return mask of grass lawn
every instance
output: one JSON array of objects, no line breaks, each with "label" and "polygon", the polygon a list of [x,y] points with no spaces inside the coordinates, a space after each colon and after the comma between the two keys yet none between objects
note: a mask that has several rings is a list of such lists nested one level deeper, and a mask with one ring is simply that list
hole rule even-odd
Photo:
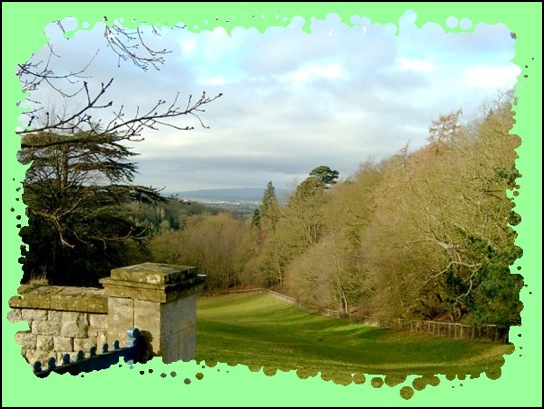
[{"label": "grass lawn", "polygon": [[385,381],[391,386],[404,380],[407,375],[420,375],[431,383],[435,374],[444,374],[450,379],[457,377],[462,379],[466,376],[476,377],[483,373],[494,379],[500,375],[500,368],[504,362],[503,356],[513,352],[514,346],[510,344],[495,344],[478,341],[459,341],[423,334],[377,328],[333,318],[308,313],[296,305],[265,293],[223,295],[199,299],[197,303],[197,359],[212,367],[217,362],[246,365],[253,370],[264,368],[264,372],[271,375],[278,370],[296,370],[300,378],[317,375],[320,371],[322,379],[331,379],[337,383],[364,382],[364,374],[386,375]]}]

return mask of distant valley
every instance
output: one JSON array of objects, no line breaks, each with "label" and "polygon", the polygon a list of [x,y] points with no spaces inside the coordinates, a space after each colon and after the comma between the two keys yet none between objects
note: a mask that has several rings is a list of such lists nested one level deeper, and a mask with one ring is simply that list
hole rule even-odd
[{"label": "distant valley", "polygon": [[[188,191],[182,191],[171,193],[164,193],[163,195],[169,197],[174,197],[180,200],[194,201],[204,204],[209,207],[218,208],[228,210],[243,217],[248,217],[252,215],[261,202],[265,188],[228,188],[224,189],[207,189]],[[288,189],[276,189],[276,196],[281,203],[287,195]]]},{"label": "distant valley", "polygon": [[[253,202],[260,203],[262,199],[265,188],[228,188],[224,189],[207,189],[188,191],[182,191],[165,194],[167,196],[173,195],[181,199],[185,199],[199,201],[203,202],[208,200],[217,201],[242,202]],[[283,202],[288,190],[286,189],[276,189],[276,195],[279,201]]]}]

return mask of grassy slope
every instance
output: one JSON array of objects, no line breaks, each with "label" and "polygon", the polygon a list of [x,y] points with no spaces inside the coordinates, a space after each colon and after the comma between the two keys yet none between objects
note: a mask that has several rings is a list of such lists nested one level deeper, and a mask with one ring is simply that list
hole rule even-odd
[{"label": "grassy slope", "polygon": [[395,331],[370,327],[337,319],[307,313],[297,306],[268,294],[255,293],[251,294],[235,294],[199,299],[197,306],[197,359],[212,365],[216,362],[246,365],[255,370],[264,367],[264,372],[271,374],[277,370],[296,370],[301,378],[321,373],[321,377],[341,383],[351,383],[351,373],[387,375],[389,380],[396,379],[402,380],[406,375],[417,374],[428,377],[437,374],[446,374],[450,379],[456,375],[462,379],[465,375],[477,376],[484,371],[491,377],[499,376],[504,354],[513,352],[513,346],[487,343],[458,341],[422,334]]}]

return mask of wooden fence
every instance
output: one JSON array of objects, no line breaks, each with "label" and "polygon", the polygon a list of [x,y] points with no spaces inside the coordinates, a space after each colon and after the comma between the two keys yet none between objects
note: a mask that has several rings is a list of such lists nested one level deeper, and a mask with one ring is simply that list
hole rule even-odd
[{"label": "wooden fence", "polygon": [[364,323],[366,325],[375,326],[399,330],[406,330],[426,333],[458,340],[481,340],[491,342],[508,343],[509,327],[496,325],[472,326],[459,323],[449,322],[442,322],[423,320],[410,320],[398,319],[388,320],[365,316],[357,316],[352,314],[330,309],[317,307],[300,301],[292,297],[264,288],[247,289],[226,291],[230,293],[267,292],[277,297],[296,304],[309,311],[332,317],[346,319],[351,321]]},{"label": "wooden fence", "polygon": [[442,322],[423,320],[405,320],[401,319],[391,320],[382,320],[369,317],[357,317],[356,321],[375,326],[400,330],[406,330],[426,333],[458,340],[482,340],[490,342],[508,343],[509,327],[496,325],[473,326],[452,322]]}]

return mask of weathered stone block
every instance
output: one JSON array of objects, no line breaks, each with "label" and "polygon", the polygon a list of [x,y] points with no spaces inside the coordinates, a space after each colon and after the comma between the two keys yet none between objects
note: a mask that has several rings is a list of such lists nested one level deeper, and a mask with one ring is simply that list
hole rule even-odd
[{"label": "weathered stone block", "polygon": [[103,313],[107,312],[107,297],[102,289],[78,287],[65,287],[62,291],[51,296],[51,306],[59,310],[82,312],[94,312]]},{"label": "weathered stone block", "polygon": [[160,332],[163,336],[167,336],[178,333],[188,328],[195,327],[196,319],[196,296],[190,296],[190,297],[178,300],[165,304],[161,304],[161,321],[160,319],[161,327]]},{"label": "weathered stone block", "polygon": [[107,331],[108,325],[108,316],[105,314],[99,314],[89,313],[88,316],[89,322],[88,333],[88,337],[97,337],[99,333]]},{"label": "weathered stone block", "polygon": [[9,311],[7,315],[7,320],[11,323],[13,323],[23,321],[22,314],[22,310],[17,308]]},{"label": "weathered stone block", "polygon": [[180,360],[189,361],[195,358],[196,354],[196,333],[193,329],[189,328],[178,333],[169,335],[162,338],[160,354],[164,363],[172,363]]},{"label": "weathered stone block", "polygon": [[29,331],[20,331],[15,334],[15,340],[17,344],[21,345],[23,349],[29,349],[31,350],[36,348],[37,339],[37,335],[34,334]]},{"label": "weathered stone block", "polygon": [[108,339],[107,332],[102,331],[104,332],[99,332],[97,336],[97,354],[102,353],[104,344],[108,344],[108,351],[109,349]]},{"label": "weathered stone block", "polygon": [[80,312],[66,311],[62,311],[61,314],[61,321],[65,322],[68,321],[74,321],[74,322],[80,317],[82,313]]},{"label": "weathered stone block", "polygon": [[159,303],[136,300],[134,302],[134,326],[138,328],[141,331],[145,331],[152,334],[151,344],[154,351],[158,351],[160,347],[160,340],[161,334],[160,330],[161,326],[161,306]]},{"label": "weathered stone block", "polygon": [[21,354],[22,356],[25,360],[30,366],[30,362],[28,360],[27,355],[35,351],[35,349],[28,350],[23,348],[21,351]]},{"label": "weathered stone block", "polygon": [[47,309],[51,307],[50,296],[42,291],[39,292],[37,291],[42,289],[40,288],[33,290],[37,293],[29,293],[24,295],[24,297],[18,296],[11,297],[8,304],[12,307],[29,308],[36,308]]},{"label": "weathered stone block", "polygon": [[39,335],[37,337],[36,348],[37,350],[46,351],[52,351],[54,348],[53,336]]},{"label": "weathered stone block", "polygon": [[10,306],[15,307],[47,310],[52,309],[69,311],[107,313],[107,297],[103,289],[78,287],[50,286],[41,286],[37,287],[27,286],[22,286],[18,289],[23,296],[14,296],[9,301]]},{"label": "weathered stone block", "polygon": [[189,361],[195,358],[196,354],[196,330],[193,328],[187,328],[186,330],[182,331],[177,334],[178,340],[178,355],[182,361]]},{"label": "weathered stone block", "polygon": [[63,313],[62,311],[50,310],[48,312],[48,321],[57,323],[61,323],[63,320]]},{"label": "weathered stone block", "polygon": [[178,338],[175,333],[174,335],[166,336],[162,337],[160,344],[160,347],[157,352],[161,356],[164,363],[171,363],[180,360],[178,353],[179,349],[178,342]]},{"label": "weathered stone block", "polygon": [[47,320],[47,316],[48,312],[47,310],[29,309],[23,309],[22,312],[22,318],[29,321],[36,320],[40,320],[44,321]]},{"label": "weathered stone block", "polygon": [[59,366],[63,363],[63,359],[64,355],[68,354],[69,356],[72,352],[73,351],[68,351],[56,350],[54,351],[56,355],[57,356],[55,356],[57,364],[57,366]]},{"label": "weathered stone block", "polygon": [[169,284],[186,282],[189,277],[196,275],[196,268],[191,266],[169,265],[171,264],[147,263],[113,269],[110,277],[116,280],[133,282],[137,283],[158,284]]},{"label": "weathered stone block", "polygon": [[[59,365],[63,362],[62,360],[64,355],[68,354],[70,358],[70,362],[75,362],[79,351],[57,351],[56,353],[57,365]],[[84,357],[87,358],[89,357],[89,352],[87,351],[88,352],[83,351],[84,353]]]},{"label": "weathered stone block", "polygon": [[106,329],[108,325],[108,315],[106,314],[89,314],[89,324],[91,327],[98,328]]},{"label": "weathered stone block", "polygon": [[195,267],[150,263],[143,264],[115,269],[112,270],[111,277],[99,280],[104,286],[106,290],[106,294],[112,297],[129,298],[139,300],[166,303],[193,294],[200,291],[205,280],[205,276],[198,274]]},{"label": "weathered stone block", "polygon": [[57,353],[50,351],[33,350],[25,351],[24,355],[27,361],[32,365],[39,360],[42,364],[42,369],[48,369],[48,362],[51,357],[57,359]]},{"label": "weathered stone block", "polygon": [[97,339],[95,338],[74,338],[73,343],[74,347],[74,351],[84,351],[86,357],[90,354],[90,349],[94,347],[96,348],[97,346]]},{"label": "weathered stone block", "polygon": [[123,346],[127,338],[126,333],[127,329],[134,326],[134,300],[130,299],[110,297],[108,301],[108,343],[111,344],[117,339]]},{"label": "weathered stone block", "polygon": [[161,322],[160,309],[160,304],[153,302],[134,300],[134,326],[138,328],[141,333],[147,334],[147,343],[150,344],[150,349],[156,352],[160,350],[160,341],[161,335],[160,330]]},{"label": "weathered stone block", "polygon": [[73,338],[67,337],[54,337],[53,342],[54,340],[54,350],[57,351],[63,351],[72,352],[73,350]]},{"label": "weathered stone block", "polygon": [[63,312],[63,322],[61,323],[60,336],[65,337],[83,338],[87,337],[88,324],[87,317],[84,313],[67,312]]},{"label": "weathered stone block", "polygon": [[31,324],[32,333],[39,335],[59,335],[61,328],[61,322],[39,321],[33,321]]}]

